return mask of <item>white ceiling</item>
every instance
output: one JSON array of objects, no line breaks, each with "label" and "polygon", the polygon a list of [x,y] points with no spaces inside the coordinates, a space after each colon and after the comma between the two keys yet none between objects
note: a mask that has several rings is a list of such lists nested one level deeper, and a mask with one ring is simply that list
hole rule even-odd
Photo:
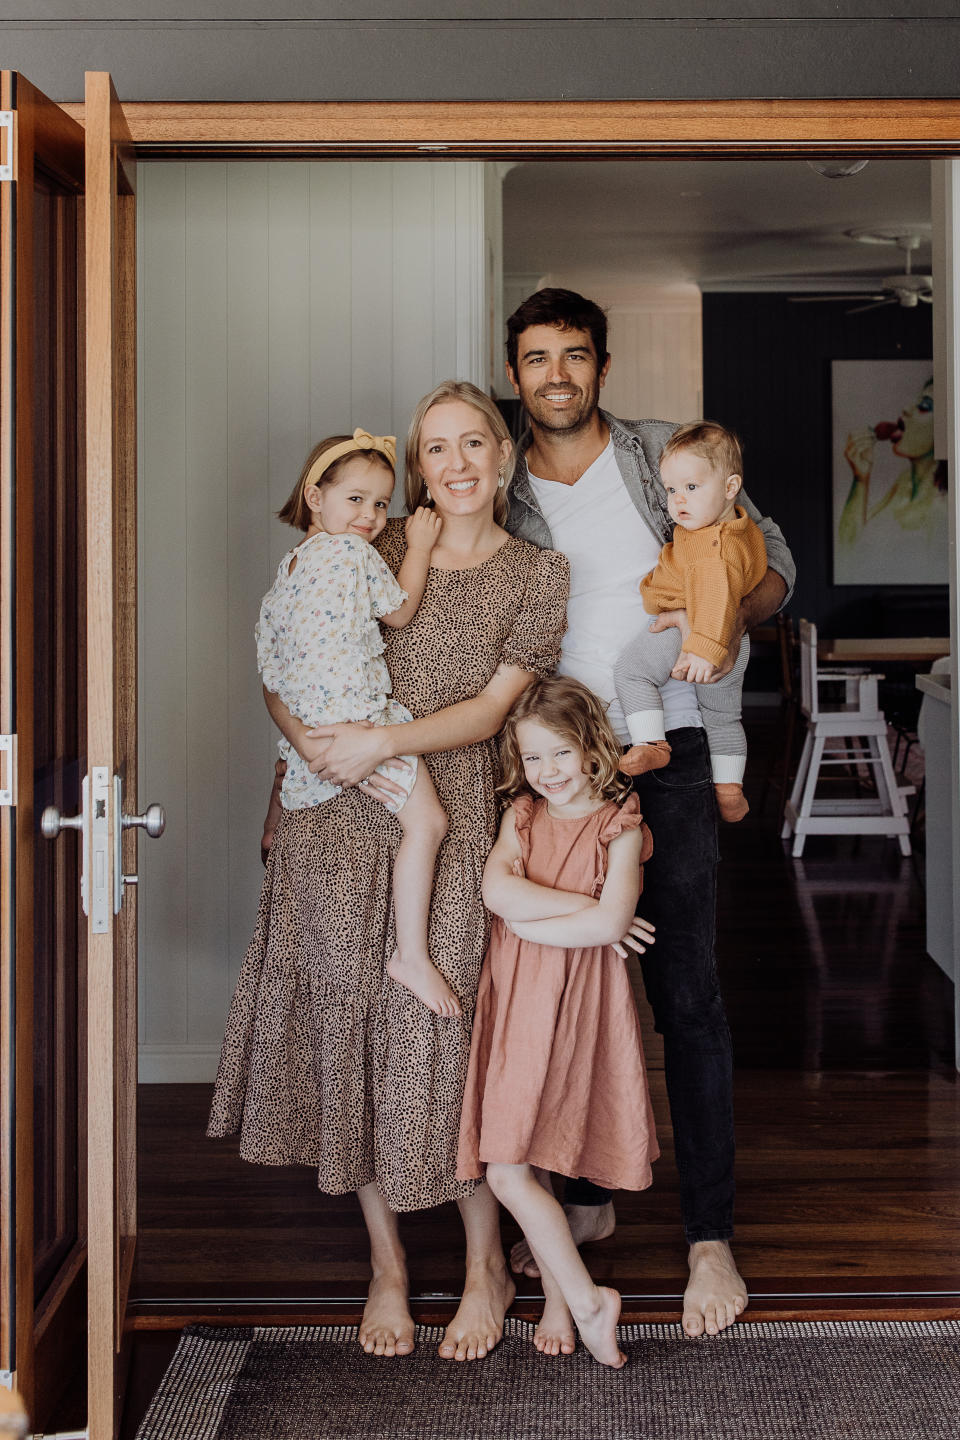
[{"label": "white ceiling", "polygon": [[918,161],[871,161],[860,174],[841,179],[825,179],[802,161],[582,162],[531,163],[514,166],[504,179],[504,270],[507,275],[572,271],[638,283],[692,281],[706,289],[871,289],[878,277],[901,271],[905,257],[895,246],[863,244],[843,234],[852,228],[908,231],[925,223],[929,233],[913,258],[914,271],[929,271],[930,162]]}]

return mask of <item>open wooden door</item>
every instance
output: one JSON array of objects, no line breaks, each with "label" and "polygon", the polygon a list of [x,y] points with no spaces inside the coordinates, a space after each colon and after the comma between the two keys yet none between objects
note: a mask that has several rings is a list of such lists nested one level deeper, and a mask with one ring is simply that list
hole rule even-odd
[{"label": "open wooden door", "polygon": [[90,1440],[114,1440],[122,1395],[125,1316],[136,1235],[136,1142],[137,1020],[135,844],[137,825],[159,834],[163,820],[157,809],[137,817],[136,590],[135,173],[129,134],[108,74],[87,73],[85,103],[86,165],[86,477],[87,720],[89,849],[87,938],[88,1254],[88,1423]]},{"label": "open wooden door", "polygon": [[77,417],[82,408],[82,314],[83,130],[20,75],[4,71],[0,80],[3,139],[0,209],[0,732],[0,1210],[0,1371],[22,1391],[34,1429],[44,1427],[65,1370],[62,1355],[83,1338],[83,1267],[85,1255],[85,1156],[82,1035],[85,938],[79,920],[80,853],[75,834],[52,847],[39,836],[39,814],[46,805],[76,813],[85,751],[82,672],[84,585],[77,562],[83,547],[83,459]]},{"label": "open wooden door", "polygon": [[87,1337],[90,1440],[114,1440],[121,1394],[126,1302],[136,1233],[136,948],[135,827],[161,833],[160,807],[136,816],[135,222],[132,148],[108,75],[88,74],[83,128],[15,73],[2,74],[6,178],[0,176],[2,210],[0,536],[0,1148],[2,1207],[0,1227],[0,1380],[17,1382],[37,1430],[56,1403],[56,1379]]}]

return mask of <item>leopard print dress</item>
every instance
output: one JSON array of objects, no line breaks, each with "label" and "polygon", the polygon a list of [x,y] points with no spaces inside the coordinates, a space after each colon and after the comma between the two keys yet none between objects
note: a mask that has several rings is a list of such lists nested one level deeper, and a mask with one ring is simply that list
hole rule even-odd
[{"label": "leopard print dress", "polygon": [[[450,826],[438,858],[430,925],[430,954],[463,1005],[463,1019],[441,1019],[384,974],[384,958],[394,947],[390,878],[400,827],[384,806],[352,787],[322,805],[282,813],[267,863],[255,932],[244,961],[229,1014],[207,1134],[214,1138],[240,1133],[242,1158],[259,1164],[316,1166],[321,1190],[341,1195],[374,1181],[396,1211],[420,1210],[470,1195],[477,1182],[455,1180],[460,1111],[469,1055],[471,1023],[489,924],[480,893],[482,870],[498,827],[496,740],[491,739],[425,758]],[[545,676],[556,667],[565,624],[569,572],[566,557],[512,537],[482,565],[468,570],[431,570],[418,614],[406,628],[386,631],[386,656],[397,698],[417,718],[478,695],[502,662]],[[390,521],[378,543],[385,560],[396,572],[405,550],[403,521]]]}]

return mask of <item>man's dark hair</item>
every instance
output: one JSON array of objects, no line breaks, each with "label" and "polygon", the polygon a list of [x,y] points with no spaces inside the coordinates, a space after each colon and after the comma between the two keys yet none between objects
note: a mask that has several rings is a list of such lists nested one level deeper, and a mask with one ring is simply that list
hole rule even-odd
[{"label": "man's dark hair", "polygon": [[507,334],[506,349],[507,361],[516,375],[518,358],[518,337],[525,330],[536,325],[550,325],[562,330],[581,330],[589,332],[597,356],[598,368],[602,370],[607,358],[607,316],[597,304],[570,290],[559,288],[545,288],[528,297],[507,320]]}]

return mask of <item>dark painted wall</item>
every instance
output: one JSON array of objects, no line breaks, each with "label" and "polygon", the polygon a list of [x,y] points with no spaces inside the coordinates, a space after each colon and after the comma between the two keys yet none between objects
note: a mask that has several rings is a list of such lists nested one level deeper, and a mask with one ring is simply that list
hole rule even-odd
[{"label": "dark painted wall", "polygon": [[730,0],[724,17],[713,0],[491,0],[289,0],[271,5],[252,0],[0,0],[0,65],[20,70],[55,99],[81,99],[84,69],[111,70],[121,98],[129,100],[569,99],[911,97],[960,95],[960,17],[956,0],[801,0]]},{"label": "dark painted wall", "polygon": [[930,307],[887,306],[859,315],[849,315],[843,302],[792,304],[782,295],[746,294],[707,294],[703,296],[704,413],[736,429],[745,442],[745,475],[748,492],[762,510],[775,518],[786,535],[798,564],[798,582],[789,612],[816,621],[823,634],[855,636],[945,634],[948,630],[947,586],[836,586],[832,584],[831,359],[930,358],[932,350]]}]

